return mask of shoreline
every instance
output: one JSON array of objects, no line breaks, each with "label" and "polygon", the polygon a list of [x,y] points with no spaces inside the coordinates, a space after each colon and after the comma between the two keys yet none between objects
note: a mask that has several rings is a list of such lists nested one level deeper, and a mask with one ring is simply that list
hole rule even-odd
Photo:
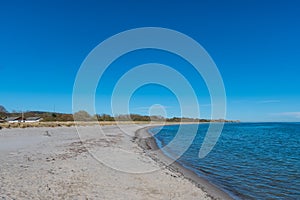
[{"label": "shoreline", "polygon": [[[135,140],[140,147],[145,151],[147,155],[161,166],[169,170],[180,174],[186,179],[205,192],[206,192],[209,197],[213,199],[232,200],[233,198],[227,193],[221,189],[204,178],[201,177],[191,170],[186,168],[182,165],[176,161],[174,161],[163,153],[159,148],[156,142],[154,137],[150,135],[149,130],[160,125],[150,125],[152,126],[145,127],[138,130],[136,132]],[[172,161],[174,162],[170,165],[166,165],[166,163]]]}]

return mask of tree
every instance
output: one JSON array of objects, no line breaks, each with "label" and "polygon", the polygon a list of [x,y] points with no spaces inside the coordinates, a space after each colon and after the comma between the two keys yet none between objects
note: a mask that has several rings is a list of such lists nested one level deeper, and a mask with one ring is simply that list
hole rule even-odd
[{"label": "tree", "polygon": [[9,112],[5,109],[5,107],[4,106],[0,105],[0,112],[5,113]]},{"label": "tree", "polygon": [[114,121],[114,118],[111,116],[107,114],[102,114],[100,115],[96,115],[96,119],[98,119],[100,121]]},{"label": "tree", "polygon": [[79,111],[73,114],[75,122],[76,121],[91,121],[93,119],[89,113],[83,110],[82,110],[80,111]]}]

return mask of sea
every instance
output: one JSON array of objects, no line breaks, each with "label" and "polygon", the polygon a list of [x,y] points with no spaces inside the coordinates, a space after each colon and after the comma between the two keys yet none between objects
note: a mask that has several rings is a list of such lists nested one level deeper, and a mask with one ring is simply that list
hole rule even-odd
[{"label": "sea", "polygon": [[174,125],[152,128],[149,131],[155,138],[157,144],[168,157],[175,158],[176,153],[180,147],[180,141],[174,145],[170,145],[174,139],[179,129],[183,136],[180,138],[183,142],[185,137],[190,138],[191,134],[196,135],[187,149],[176,161],[187,169],[191,170],[201,177],[204,178],[227,193],[235,199],[300,199],[300,123],[225,123],[221,134],[216,144],[207,156],[203,158],[199,158],[199,151],[207,131],[209,124],[191,125]]}]

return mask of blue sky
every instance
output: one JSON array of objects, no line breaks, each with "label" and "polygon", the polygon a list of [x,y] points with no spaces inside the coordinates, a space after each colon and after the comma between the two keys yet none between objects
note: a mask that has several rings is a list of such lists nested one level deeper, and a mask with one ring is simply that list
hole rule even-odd
[{"label": "blue sky", "polygon": [[[77,72],[88,53],[101,42],[113,35],[129,29],[149,26],[169,28],[183,33],[193,38],[203,46],[214,60],[222,76],[225,86],[227,97],[227,118],[245,121],[300,121],[300,94],[299,90],[300,82],[300,49],[300,3],[295,1],[163,1],[152,1],[0,1],[0,72],[1,76],[0,93],[0,104],[6,107],[9,111],[16,110],[42,110],[64,112],[72,113],[72,91]],[[96,96],[96,108],[98,113],[110,113],[109,99],[113,86],[119,76],[135,65],[154,61],[167,64],[178,69],[190,80],[200,101],[201,117],[208,118],[210,114],[209,95],[203,81],[190,68],[189,64],[177,57],[166,52],[151,51],[131,53],[117,60],[106,73],[106,77],[99,84]],[[167,88],[163,88],[156,85],[148,85],[135,92],[130,103],[131,112],[143,114],[148,114],[147,107],[157,103],[166,106],[167,116],[180,116],[180,112],[176,98]]]}]

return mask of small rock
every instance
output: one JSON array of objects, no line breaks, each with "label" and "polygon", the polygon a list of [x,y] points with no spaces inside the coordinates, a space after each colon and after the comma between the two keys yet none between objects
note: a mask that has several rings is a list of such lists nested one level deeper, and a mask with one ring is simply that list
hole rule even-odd
[{"label": "small rock", "polygon": [[50,137],[51,137],[51,133],[50,135],[49,131],[44,131],[47,132],[43,135]]}]

